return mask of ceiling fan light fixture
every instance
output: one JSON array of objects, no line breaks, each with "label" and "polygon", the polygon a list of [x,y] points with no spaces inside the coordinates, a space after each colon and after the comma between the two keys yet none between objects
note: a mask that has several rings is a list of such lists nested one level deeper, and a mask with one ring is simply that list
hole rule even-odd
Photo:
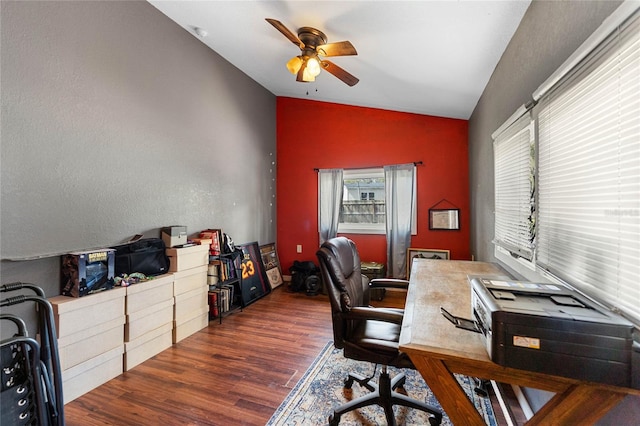
[{"label": "ceiling fan light fixture", "polygon": [[302,81],[305,82],[314,82],[315,80],[315,76],[317,76],[310,72],[309,67],[307,67],[303,70]]},{"label": "ceiling fan light fixture", "polygon": [[301,82],[313,82],[323,69],[339,79],[346,84],[350,86],[357,84],[359,80],[354,76],[332,62],[327,60],[320,60],[318,55],[331,57],[336,56],[343,56],[358,55],[355,47],[348,41],[344,41],[329,43],[325,34],[320,30],[310,27],[302,27],[298,29],[297,35],[276,19],[266,18],[267,22],[294,44],[301,50],[301,55],[294,57],[287,62],[287,68],[291,73],[296,75],[296,81]]},{"label": "ceiling fan light fixture", "polygon": [[309,74],[313,76],[314,78],[320,74],[321,69],[319,61],[316,57],[312,56],[307,59],[306,70]]},{"label": "ceiling fan light fixture", "polygon": [[303,63],[303,60],[301,56],[296,56],[289,60],[286,65],[287,69],[293,74],[297,74],[301,67]]}]

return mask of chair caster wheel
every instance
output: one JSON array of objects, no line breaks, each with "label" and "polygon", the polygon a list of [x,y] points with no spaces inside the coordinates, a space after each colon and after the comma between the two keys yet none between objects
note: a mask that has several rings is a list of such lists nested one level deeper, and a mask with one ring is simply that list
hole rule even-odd
[{"label": "chair caster wheel", "polygon": [[397,388],[400,389],[404,389],[405,381],[406,383],[406,378],[401,379],[398,383]]},{"label": "chair caster wheel", "polygon": [[335,415],[335,413],[334,413],[330,415],[328,420],[329,426],[338,426],[339,422],[339,416],[336,420]]},{"label": "chair caster wheel", "polygon": [[344,388],[347,389],[351,389],[353,385],[354,380],[351,378],[346,378],[344,382]]},{"label": "chair caster wheel", "polygon": [[428,420],[431,426],[439,426],[441,423],[441,418],[433,417],[429,417],[429,419]]}]

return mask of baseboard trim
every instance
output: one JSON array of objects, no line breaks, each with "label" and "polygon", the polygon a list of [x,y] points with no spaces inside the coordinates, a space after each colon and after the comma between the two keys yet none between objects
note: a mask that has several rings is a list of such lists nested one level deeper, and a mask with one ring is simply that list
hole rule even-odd
[{"label": "baseboard trim", "polygon": [[[515,390],[513,385],[501,383],[491,380],[491,395],[493,408],[496,415],[497,420],[500,416],[499,425],[505,424],[509,426],[515,426],[525,424],[533,415],[529,405],[523,395],[519,387]],[[521,394],[521,399],[516,395]]]},{"label": "baseboard trim", "polygon": [[510,409],[504,399],[502,392],[501,387],[498,383],[493,380],[490,380],[494,393],[505,419],[508,426],[515,426],[513,415]]},{"label": "baseboard trim", "polygon": [[521,390],[520,386],[516,385],[511,385],[511,386],[522,411],[527,420],[531,419],[534,414],[528,402],[526,397]]}]

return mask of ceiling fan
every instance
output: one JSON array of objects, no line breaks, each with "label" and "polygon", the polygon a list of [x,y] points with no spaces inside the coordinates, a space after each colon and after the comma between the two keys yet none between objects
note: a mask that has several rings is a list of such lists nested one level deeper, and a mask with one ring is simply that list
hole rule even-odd
[{"label": "ceiling fan", "polygon": [[321,57],[357,55],[357,51],[349,41],[344,41],[332,43],[327,43],[327,38],[325,34],[319,30],[311,27],[302,27],[298,29],[297,36],[287,28],[279,21],[274,19],[266,18],[266,21],[272,25],[293,43],[299,47],[301,51],[300,55],[294,57],[287,62],[287,68],[292,74],[297,75],[296,80],[300,82],[313,82],[322,69],[332,74],[348,85],[353,86],[359,82],[359,79],[333,63]]}]

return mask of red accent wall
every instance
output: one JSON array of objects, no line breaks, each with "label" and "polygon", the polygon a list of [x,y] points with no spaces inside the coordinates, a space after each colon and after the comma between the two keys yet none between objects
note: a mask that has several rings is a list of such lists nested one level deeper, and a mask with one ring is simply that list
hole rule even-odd
[{"label": "red accent wall", "polygon": [[[423,161],[417,168],[418,212],[418,234],[412,237],[411,247],[451,250],[452,259],[470,259],[468,158],[467,120],[454,119],[282,97],[277,97],[277,249],[283,273],[287,274],[294,260],[312,260],[317,264],[316,251],[318,247],[317,174],[313,168],[355,168],[407,163]],[[428,209],[443,199],[448,200],[438,207],[447,208],[454,206],[460,209],[461,230],[457,231],[429,231]],[[380,262],[386,265],[386,239],[384,235],[346,234],[357,244],[362,260]],[[301,254],[296,253],[296,245],[304,246]]]}]

